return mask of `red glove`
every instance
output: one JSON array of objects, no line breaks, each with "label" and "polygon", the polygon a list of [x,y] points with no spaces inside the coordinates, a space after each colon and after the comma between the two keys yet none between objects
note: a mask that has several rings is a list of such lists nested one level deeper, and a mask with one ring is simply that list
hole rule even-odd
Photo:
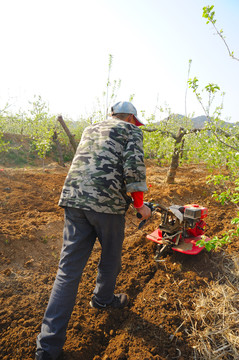
[{"label": "red glove", "polygon": [[136,192],[132,192],[131,195],[134,201],[134,207],[136,208],[140,208],[142,207],[144,203],[143,201],[143,197],[144,193],[140,191]]}]

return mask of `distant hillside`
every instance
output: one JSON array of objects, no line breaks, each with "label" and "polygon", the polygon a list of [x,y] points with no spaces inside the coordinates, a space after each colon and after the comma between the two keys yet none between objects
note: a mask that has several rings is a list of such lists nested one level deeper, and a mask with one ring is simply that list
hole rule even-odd
[{"label": "distant hillside", "polygon": [[[193,118],[191,120],[193,124],[193,128],[201,129],[202,128],[205,126],[205,122],[207,122],[207,118],[205,115],[201,115]],[[219,123],[221,127],[230,127],[239,126],[239,123],[232,123],[221,120]],[[176,118],[179,119],[179,120],[184,118],[184,116],[180,114],[172,114],[171,116],[176,119]],[[166,121],[166,119],[165,119],[161,121]],[[159,122],[158,122],[155,124],[159,124]]]},{"label": "distant hillside", "polygon": [[192,118],[193,126],[195,128],[196,128],[200,129],[204,127],[206,120],[207,122],[207,117],[204,115],[199,116],[194,118]]},{"label": "distant hillside", "polygon": [[[207,121],[207,117],[203,115],[201,116],[197,116],[199,117],[192,118],[192,121],[194,125],[194,128],[199,128],[199,129],[204,127],[205,122]],[[220,127],[232,127],[236,125],[237,126],[238,126],[238,122],[237,124],[233,123],[230,123],[222,120],[218,123],[222,126]]]}]

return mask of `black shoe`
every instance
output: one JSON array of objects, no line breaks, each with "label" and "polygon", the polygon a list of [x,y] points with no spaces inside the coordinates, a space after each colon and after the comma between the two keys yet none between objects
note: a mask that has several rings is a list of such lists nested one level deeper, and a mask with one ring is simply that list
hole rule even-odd
[{"label": "black shoe", "polygon": [[90,302],[90,306],[93,308],[100,309],[106,309],[110,308],[119,309],[124,308],[128,303],[128,296],[125,294],[116,294],[118,295],[114,295],[113,301],[109,304],[102,304],[97,301],[95,297],[96,296],[93,296]]},{"label": "black shoe", "polygon": [[53,360],[49,353],[43,350],[37,350],[36,354],[35,355],[35,360]]}]

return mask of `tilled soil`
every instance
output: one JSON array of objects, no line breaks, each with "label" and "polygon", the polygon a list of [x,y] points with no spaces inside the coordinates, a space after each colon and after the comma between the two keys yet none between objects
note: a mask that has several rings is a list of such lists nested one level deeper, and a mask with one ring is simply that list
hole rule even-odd
[{"label": "tilled soil", "polygon": [[[190,320],[185,319],[185,312],[193,309],[195,300],[200,294],[206,292],[211,283],[217,280],[221,269],[216,264],[224,252],[208,253],[204,250],[195,257],[174,252],[157,265],[154,259],[155,244],[145,238],[158,226],[157,216],[147,223],[142,230],[137,230],[138,222],[134,210],[130,209],[127,214],[126,234],[123,249],[122,270],[118,277],[116,292],[126,292],[131,299],[127,309],[99,311],[90,308],[89,303],[94,287],[100,253],[100,245],[96,244],[82,277],[74,310],[69,325],[62,360],[93,360],[156,359],[194,359],[194,343],[190,336]],[[48,300],[57,269],[62,240],[64,212],[57,204],[67,170],[57,167],[50,167],[44,171],[40,169],[0,169],[0,212],[1,216],[0,233],[0,356],[2,360],[34,359],[36,337],[40,330],[41,322]],[[183,205],[190,203],[196,203],[208,207],[209,215],[206,220],[208,227],[207,236],[219,235],[231,227],[230,220],[236,215],[233,206],[222,206],[212,199],[213,185],[206,183],[207,169],[201,165],[190,165],[179,169],[175,184],[169,185],[163,183],[168,169],[158,167],[153,163],[147,162],[147,170],[149,190],[144,199],[168,206],[172,204]],[[238,241],[236,241],[224,251],[231,252],[238,252]]]}]

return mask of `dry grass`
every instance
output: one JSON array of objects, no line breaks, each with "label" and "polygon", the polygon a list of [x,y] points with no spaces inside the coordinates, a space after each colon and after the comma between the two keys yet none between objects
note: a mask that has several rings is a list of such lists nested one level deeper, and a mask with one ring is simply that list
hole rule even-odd
[{"label": "dry grass", "polygon": [[186,314],[190,319],[191,323],[191,327],[189,336],[194,344],[194,359],[197,360],[201,359],[206,360],[224,360],[239,359],[239,255],[231,257],[224,254],[220,265],[220,278],[214,283],[210,283],[207,295],[201,295],[199,299],[195,302],[195,308],[192,314]]}]

